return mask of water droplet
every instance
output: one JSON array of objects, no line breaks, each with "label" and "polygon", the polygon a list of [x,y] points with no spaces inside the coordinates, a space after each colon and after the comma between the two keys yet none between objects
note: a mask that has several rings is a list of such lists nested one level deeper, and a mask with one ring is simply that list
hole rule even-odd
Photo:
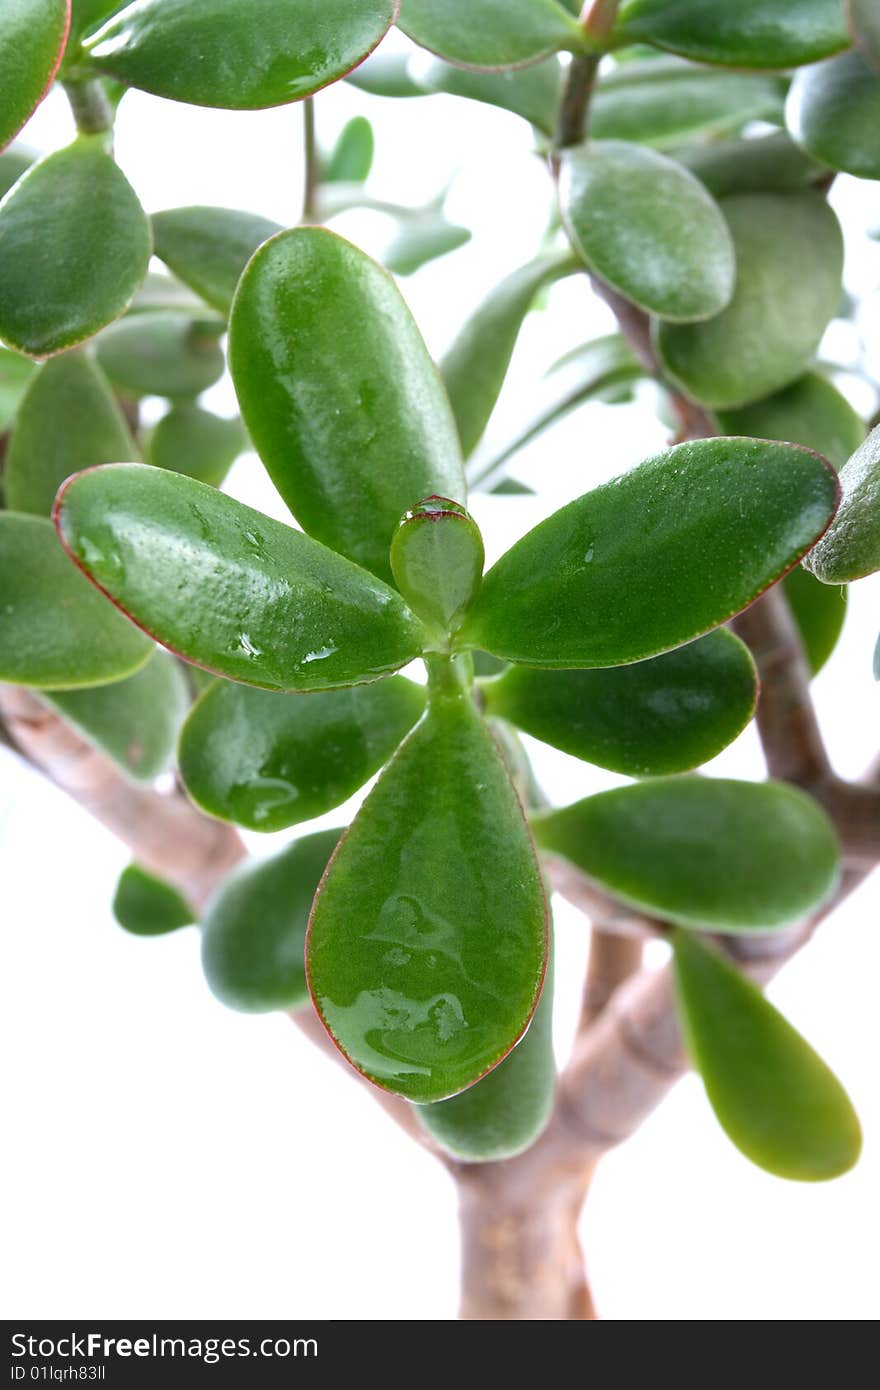
[{"label": "water droplet", "polygon": [[339,648],[334,645],[328,645],[320,649],[309,653],[302,659],[302,666],[317,661],[321,661],[326,659],[335,653]]}]

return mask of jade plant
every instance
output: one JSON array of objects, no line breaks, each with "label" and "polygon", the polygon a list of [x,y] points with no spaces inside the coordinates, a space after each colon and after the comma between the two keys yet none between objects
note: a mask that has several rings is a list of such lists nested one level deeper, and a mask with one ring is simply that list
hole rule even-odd
[{"label": "jade plant", "polygon": [[[834,775],[814,717],[809,683],[837,645],[847,585],[880,568],[880,443],[822,345],[829,324],[853,311],[842,292],[843,236],[828,195],[838,174],[880,180],[880,24],[876,0],[593,0],[85,0],[4,0],[0,23],[0,440],[0,712],[5,740],[113,828],[133,851],[112,905],[121,927],[146,937],[197,926],[207,984],[223,1004],[245,1011],[289,1011],[460,1182],[465,1226],[464,1317],[594,1317],[584,1272],[571,1257],[574,1222],[597,1158],[635,1129],[689,1062],[699,1072],[716,1119],[746,1158],[781,1178],[815,1181],[842,1175],[859,1157],[859,1122],[841,1084],[761,988],[878,860],[876,791]],[[485,292],[436,366],[397,282],[470,236],[445,216],[445,189],[427,207],[384,204],[369,191],[374,131],[358,114],[330,150],[320,144],[321,91],[345,80],[371,101],[485,101],[530,124],[547,174],[548,235],[533,260]],[[113,115],[130,87],[176,102],[239,110],[300,103],[307,171],[302,224],[283,228],[254,211],[195,206],[146,213],[113,152]],[[565,415],[591,400],[661,415],[670,446],[549,515],[488,568],[468,495],[522,491],[510,463]],[[584,343],[556,364],[532,422],[500,451],[484,444],[524,321],[537,304],[586,278],[616,316],[619,331]],[[592,923],[584,1012],[572,1058],[554,1061],[551,891],[567,895]],[[522,735],[618,775],[620,785],[559,808],[543,794]],[[71,145],[40,155],[13,139],[54,82],[67,92],[79,132]],[[272,520],[222,490],[232,464],[247,452],[261,461],[292,519]],[[382,265],[324,224],[347,208],[379,208],[397,226]],[[769,780],[739,781],[699,772],[756,719]],[[217,416],[200,399],[229,367],[241,418]],[[350,824],[308,831],[375,777]],[[290,837],[250,858],[236,828]],[[641,971],[645,942],[668,944],[667,969]]]}]

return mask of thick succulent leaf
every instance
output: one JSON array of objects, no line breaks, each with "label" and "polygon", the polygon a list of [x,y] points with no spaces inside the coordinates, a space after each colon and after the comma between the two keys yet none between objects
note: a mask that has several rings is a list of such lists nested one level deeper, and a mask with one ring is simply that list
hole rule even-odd
[{"label": "thick succulent leaf", "polygon": [[301,838],[271,858],[246,864],[229,878],[211,903],[202,925],[202,965],[208,983],[215,996],[232,1009],[253,1013],[292,1009],[308,1001],[304,954],[309,913],[320,881],[342,832],[336,828]]},{"label": "thick succulent leaf", "polygon": [[676,157],[694,173],[716,198],[725,198],[735,194],[757,192],[775,193],[795,189],[805,189],[827,177],[827,169],[814,161],[783,131],[777,131],[763,136],[704,143],[677,151]]},{"label": "thick succulent leaf", "polygon": [[654,44],[697,61],[739,68],[784,69],[819,60],[847,48],[850,42],[840,0],[740,0],[734,5],[718,4],[716,0],[623,0],[618,31],[621,40]]},{"label": "thick succulent leaf", "polygon": [[533,829],[539,846],[570,861],[621,899],[657,917],[701,930],[732,932],[775,929],[802,918],[831,895],[838,878],[838,849],[833,828],[821,807],[802,791],[780,782],[752,783],[684,776],[645,782],[598,794],[566,808],[533,817]]},{"label": "thick succulent leaf", "polygon": [[572,755],[629,776],[642,777],[690,770],[716,755],[738,735],[753,715],[757,694],[757,675],[747,647],[724,628],[662,656],[630,665],[598,670],[543,671],[511,666],[499,678],[482,686],[487,712],[507,719],[521,730]]},{"label": "thick succulent leaf", "polygon": [[842,1085],[808,1043],[734,966],[690,934],[679,931],[675,937],[675,975],[679,1012],[688,1051],[702,1078],[715,1115],[730,1139],[751,1161],[779,1177],[803,1181],[823,1181],[838,1176],[856,1164],[862,1146],[859,1121]]},{"label": "thick succulent leaf", "polygon": [[410,314],[391,277],[362,252],[333,233],[305,227],[284,233],[267,243],[252,259],[235,298],[230,329],[230,364],[245,423],[264,464],[287,505],[309,533],[381,577],[390,578],[389,545],[402,513],[433,492],[463,502],[465,486],[455,425],[436,370]]},{"label": "thick succulent leaf", "polygon": [[875,67],[880,68],[880,13],[875,0],[848,0],[848,8],[852,30],[861,49]]},{"label": "thick succulent leaf", "polygon": [[34,152],[21,145],[16,145],[0,153],[0,197],[4,196],[33,164],[39,156]]},{"label": "thick succulent leaf", "polygon": [[35,370],[33,364],[27,359],[16,353],[0,348],[0,432],[4,432],[8,429],[15,417]]},{"label": "thick succulent leaf", "polygon": [[413,274],[425,265],[458,249],[472,239],[470,230],[449,221],[442,210],[432,207],[400,219],[396,230],[382,252],[380,259],[386,269],[400,276]]},{"label": "thick succulent leaf", "polygon": [[4,474],[7,504],[13,510],[49,516],[60,484],[71,474],[88,466],[108,462],[138,461],[138,452],[125,420],[100,369],[82,352],[71,352],[48,361],[38,368],[21,403],[9,445]]},{"label": "thick succulent leaf", "polygon": [[152,644],[95,591],[65,555],[48,519],[4,511],[0,519],[0,681],[40,688],[73,688],[100,684],[126,677],[144,665],[153,650]]},{"label": "thick succulent leaf", "polygon": [[481,69],[508,68],[531,62],[561,49],[577,51],[583,47],[583,34],[575,20],[557,0],[402,0],[399,27],[418,44],[450,62]]},{"label": "thick succulent leaf", "polygon": [[847,613],[848,592],[845,586],[827,585],[820,582],[798,565],[782,580],[784,593],[799,632],[811,674],[815,675],[820,671],[832,654],[842,633]]},{"label": "thick succulent leaf", "polygon": [[547,285],[575,271],[576,266],[569,256],[547,255],[538,258],[514,272],[497,285],[466,322],[441,363],[441,371],[452,406],[464,454],[468,457],[482,436],[501,391],[520,331],[538,292]]},{"label": "thick succulent leaf", "polygon": [[[840,301],[843,254],[841,231],[835,215],[821,195],[809,192],[743,194],[723,201],[736,252],[737,280],[732,303],[716,317],[699,324],[659,324],[657,336],[658,351],[669,375],[695,399],[711,408],[732,408],[775,392],[799,376],[806,369]],[[798,256],[791,255],[792,228],[797,227]]]},{"label": "thick succulent leaf", "polygon": [[136,863],[131,863],[122,873],[118,882],[113,902],[113,913],[119,925],[132,934],[140,936],[155,936],[167,934],[196,922],[197,914],[178,891],[169,883],[146,870]]},{"label": "thick succulent leaf", "polygon": [[150,782],[169,767],[173,759],[179,731],[189,705],[187,682],[179,665],[168,653],[154,651],[147,663],[132,676],[109,685],[80,690],[41,692],[41,697],[64,716],[91,743],[111,758],[128,777],[138,782]]},{"label": "thick succulent leaf", "polygon": [[301,99],[345,75],[374,49],[397,16],[397,0],[294,0],[202,0],[134,0],[86,39],[85,50],[93,66],[123,82],[173,100],[209,107],[253,109],[279,105]]},{"label": "thick succulent leaf", "polygon": [[209,206],[194,206],[172,209],[155,214],[151,218],[156,254],[179,279],[225,316],[229,313],[237,284],[251,256],[267,240],[281,230],[278,224],[257,214]]},{"label": "thick succulent leaf", "polygon": [[638,661],[684,644],[730,618],[796,563],[828,526],[837,504],[838,488],[835,473],[823,459],[799,447],[751,440],[713,439],[678,446],[564,507],[524,537],[489,572],[463,629],[463,640],[508,660],[546,667],[603,667]]},{"label": "thick succulent leaf", "polygon": [[590,267],[629,300],[663,318],[681,322],[716,316],[732,299],[736,269],[731,236],[721,210],[702,183],[677,162],[658,152],[623,141],[592,141],[587,145],[567,152],[563,158],[560,191],[562,213],[572,241]]},{"label": "thick succulent leaf", "polygon": [[346,80],[360,90],[376,96],[394,98],[422,97],[425,93],[422,84],[413,77],[411,69],[411,53],[389,53],[381,50],[374,53],[348,75]]},{"label": "thick succulent leaf", "polygon": [[195,315],[205,314],[203,301],[187,287],[164,272],[150,270],[138,290],[128,310],[130,315],[159,310],[166,311],[185,311]]},{"label": "thick succulent leaf", "polygon": [[437,699],[386,769],[339,846],[315,902],[306,948],[310,991],[329,1034],[352,1063],[375,1083],[419,1103],[444,1099],[464,1089],[499,1064],[526,1029],[540,994],[547,953],[546,905],[541,876],[520,805],[490,733],[466,697]]},{"label": "thick succulent leaf", "polygon": [[867,179],[880,179],[880,72],[865,59],[860,50],[854,49],[833,59],[802,70],[795,76],[786,105],[787,124],[793,136],[811,156],[834,169]]},{"label": "thick succulent leaf", "polygon": [[372,125],[365,117],[358,115],[348,121],[341,132],[322,169],[322,182],[362,183],[368,178],[373,162],[375,143]]},{"label": "thick succulent leaf", "polygon": [[841,470],[840,477],[843,493],[838,513],[828,531],[805,561],[807,568],[821,581],[828,584],[846,583],[866,576],[880,569],[880,425],[872,432]]},{"label": "thick succulent leaf", "polygon": [[740,408],[717,412],[721,434],[750,436],[761,439],[785,441],[806,446],[821,454],[839,470],[865,439],[865,424],[844,395],[821,372],[809,372],[779,392]]},{"label": "thick succulent leaf", "polygon": [[553,1014],[553,953],[551,945],[543,990],[528,1031],[508,1056],[487,1076],[460,1094],[434,1104],[419,1107],[416,1113],[423,1127],[447,1152],[464,1161],[481,1162],[498,1161],[513,1157],[531,1146],[547,1126],[553,1107],[556,1079],[552,1032]]},{"label": "thick succulent leaf", "polygon": [[70,40],[68,46],[68,53],[72,44],[79,41],[83,36],[107,18],[111,13],[124,8],[124,0],[72,0],[71,12]]},{"label": "thick succulent leaf", "polygon": [[421,650],[422,628],[398,595],[380,581],[313,540],[192,479],[152,467],[121,464],[92,469],[71,480],[59,495],[55,520],[63,542],[85,573],[146,631],[187,660],[245,683],[276,690],[313,691],[373,680],[411,661]]},{"label": "thick succulent leaf", "polygon": [[154,466],[185,474],[200,481],[219,487],[236,459],[249,445],[241,419],[220,417],[190,402],[175,404],[158,422],[150,434],[147,445],[148,459]]},{"label": "thick succulent leaf", "polygon": [[225,360],[219,340],[224,327],[221,321],[200,318],[187,311],[166,312],[157,310],[130,315],[104,332],[97,342],[98,360],[104,372],[115,386],[136,396],[157,395],[173,399],[195,397],[219,380],[225,369]]},{"label": "thick succulent leaf", "polygon": [[420,91],[428,93],[444,93],[475,100],[509,111],[526,119],[544,135],[550,136],[554,134],[562,80],[562,69],[558,58],[552,57],[547,60],[512,70],[490,72],[461,68],[436,58],[428,60],[422,65],[409,64]]},{"label": "thick succulent leaf", "polygon": [[400,676],[371,684],[325,693],[320,700],[254,689],[218,681],[199,698],[182,730],[179,752],[180,773],[191,797],[205,812],[257,831],[273,832],[321,815],[344,802],[386,762],[421,715],[425,701],[423,689]]},{"label": "thick succulent leaf", "polygon": [[39,161],[0,202],[0,338],[13,347],[34,357],[52,354],[92,336],[124,311],[146,274],[151,248],[150,225],[130,184],[106,150],[100,137],[79,137],[72,145]]},{"label": "thick succulent leaf", "polygon": [[700,136],[715,139],[754,120],[782,120],[782,91],[776,78],[758,74],[724,73],[702,69],[674,58],[625,63],[598,82],[590,111],[590,135],[601,140],[626,140],[668,149]]},{"label": "thick succulent leaf", "polygon": [[70,0],[4,0],[0,16],[0,149],[5,146],[25,123],[48,91],[63,55],[70,18]]},{"label": "thick succulent leaf", "polygon": [[473,519],[464,508],[443,498],[432,497],[406,513],[393,538],[391,549],[392,570],[398,588],[413,610],[439,638],[441,650],[446,647],[448,635],[457,630],[480,585],[485,557],[482,536]]}]

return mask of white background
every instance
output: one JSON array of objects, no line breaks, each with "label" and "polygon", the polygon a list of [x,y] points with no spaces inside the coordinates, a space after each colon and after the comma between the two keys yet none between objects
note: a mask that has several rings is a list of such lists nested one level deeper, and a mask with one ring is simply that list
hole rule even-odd
[{"label": "white background", "polygon": [[[367,1093],[309,1047],[285,1018],[240,1017],[214,1002],[201,978],[195,930],[155,941],[128,938],[111,920],[108,902],[127,854],[78,809],[0,750],[0,873],[3,923],[2,1016],[6,1134],[2,1152],[5,1256],[0,1306],[5,1317],[448,1319],[455,1316],[457,1243],[454,1191],[439,1167],[392,1128]],[[688,1077],[638,1135],[603,1163],[585,1211],[583,1237],[600,1312],[608,1320],[870,1319],[876,1316],[880,1126],[877,1079],[878,894],[870,883],[843,908],[771,989],[771,995],[846,1081],[864,1122],[866,1151],[855,1172],[818,1188],[781,1182],[751,1167],[719,1132],[696,1080]],[[375,195],[416,204],[451,182],[448,211],[475,231],[471,245],[401,285],[434,352],[441,354],[463,316],[502,275],[535,254],[550,214],[550,187],[526,126],[511,115],[448,98],[386,103],[340,84],[317,99],[319,128],[328,141],[355,110],[369,114],[378,134]],[[302,180],[300,108],[250,114],[201,111],[131,93],[121,108],[116,152],[148,210],[200,202],[250,208],[290,225],[298,219]],[[645,401],[637,408],[588,407],[523,455],[519,472],[541,482],[541,499],[476,499],[491,559],[542,515],[666,443]],[[880,699],[870,671],[880,586],[869,580],[855,590],[842,648],[814,688],[825,732],[839,771],[855,776],[876,749]],[[570,279],[528,323],[489,442],[501,443],[521,420],[541,372],[558,353],[611,325],[580,281]],[[849,285],[863,296],[880,284],[880,254],[864,232],[880,215],[876,187],[841,181],[833,197],[847,224]],[[560,1054],[567,1048],[586,954],[586,928],[577,914],[558,903]],[[615,782],[614,778],[533,744],[543,784],[559,804]],[[72,132],[64,101],[56,94],[36,116],[24,138],[41,149],[57,148]],[[283,518],[284,510],[252,455],[236,466],[231,490]],[[760,778],[763,763],[749,731],[709,771]],[[390,231],[380,218],[362,215],[336,225],[376,252]],[[875,294],[862,322],[880,366],[880,299]],[[835,329],[829,346],[844,359],[854,351],[854,333]],[[214,407],[231,413],[235,400],[227,382],[211,392]],[[256,853],[271,852],[285,839],[251,840]],[[868,409],[871,399],[850,382],[855,402]],[[341,824],[356,803],[323,822]]]}]

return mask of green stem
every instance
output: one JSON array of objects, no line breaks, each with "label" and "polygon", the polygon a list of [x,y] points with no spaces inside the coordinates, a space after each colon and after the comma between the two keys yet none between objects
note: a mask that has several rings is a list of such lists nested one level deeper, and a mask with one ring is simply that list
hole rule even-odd
[{"label": "green stem", "polygon": [[93,79],[83,80],[76,79],[65,82],[64,86],[79,135],[97,135],[112,132],[114,123],[114,111],[100,80]]},{"label": "green stem", "polygon": [[303,132],[305,169],[302,220],[306,223],[313,223],[317,221],[317,203],[320,184],[320,158],[317,144],[314,99],[310,97],[303,102]]}]

